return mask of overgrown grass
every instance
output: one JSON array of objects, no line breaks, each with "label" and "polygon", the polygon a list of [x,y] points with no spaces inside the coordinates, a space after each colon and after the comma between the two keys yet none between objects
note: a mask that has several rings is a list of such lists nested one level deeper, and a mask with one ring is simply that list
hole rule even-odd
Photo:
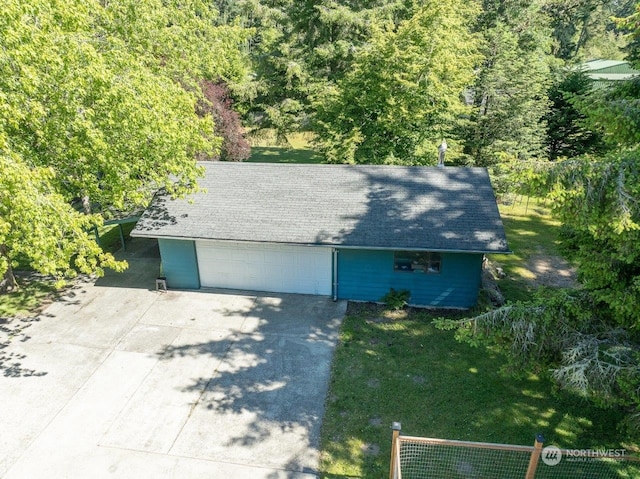
[{"label": "overgrown grass", "polygon": [[536,254],[559,255],[558,248],[558,235],[560,223],[551,216],[550,209],[541,199],[526,198],[519,198],[511,204],[500,204],[499,207],[509,246],[514,253],[510,255],[489,255],[490,260],[502,266],[506,275],[498,284],[506,299],[513,300],[525,300],[530,298],[535,286],[531,271],[527,268],[527,264],[532,256]]},{"label": "overgrown grass", "polygon": [[474,348],[456,341],[452,332],[436,330],[431,323],[434,316],[442,313],[415,310],[389,313],[374,305],[351,305],[342,327],[340,342],[334,356],[331,381],[321,439],[321,477],[328,478],[348,477],[379,478],[388,474],[391,438],[390,426],[393,421],[401,421],[404,434],[454,439],[532,445],[535,433],[544,433],[547,444],[570,448],[631,447],[620,443],[612,427],[621,417],[620,411],[599,409],[582,399],[563,392],[555,392],[551,382],[543,377],[531,375],[518,379],[500,374],[505,358],[484,348]]},{"label": "overgrown grass", "polygon": [[[122,248],[118,224],[102,226],[98,231],[99,235],[99,243],[104,251],[112,252],[113,253]],[[122,225],[125,242],[130,239],[129,235],[135,226],[135,222],[127,223]]]}]

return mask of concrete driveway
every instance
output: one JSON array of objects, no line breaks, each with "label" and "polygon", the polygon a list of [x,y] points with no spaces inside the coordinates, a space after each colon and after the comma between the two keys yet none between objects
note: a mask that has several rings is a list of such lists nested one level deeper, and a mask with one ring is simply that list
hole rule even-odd
[{"label": "concrete driveway", "polygon": [[0,477],[11,478],[304,478],[317,477],[319,432],[329,377],[330,361],[346,304],[315,296],[173,291],[163,293],[152,290],[157,272],[157,258],[129,253],[130,271],[122,275],[112,274],[96,282],[80,283],[36,318],[0,324]]}]

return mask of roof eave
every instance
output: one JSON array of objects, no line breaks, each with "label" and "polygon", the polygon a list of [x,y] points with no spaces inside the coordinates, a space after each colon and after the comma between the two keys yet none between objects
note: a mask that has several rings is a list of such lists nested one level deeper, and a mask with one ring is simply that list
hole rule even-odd
[{"label": "roof eave", "polygon": [[188,241],[211,241],[241,243],[252,244],[273,244],[297,246],[322,247],[328,247],[346,249],[361,249],[387,251],[426,251],[446,253],[492,254],[511,254],[513,253],[510,249],[501,250],[489,249],[435,248],[426,246],[422,247],[382,246],[356,245],[348,245],[337,243],[286,242],[251,240],[220,238],[168,235],[149,234],[142,232],[137,232],[133,230],[130,235],[133,237]]}]

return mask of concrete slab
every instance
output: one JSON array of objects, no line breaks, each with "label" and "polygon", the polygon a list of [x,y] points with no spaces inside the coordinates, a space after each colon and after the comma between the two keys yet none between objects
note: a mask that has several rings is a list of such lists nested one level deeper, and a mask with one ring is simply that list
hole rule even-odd
[{"label": "concrete slab", "polygon": [[144,324],[148,324],[204,330],[233,331],[240,331],[247,316],[255,305],[256,296],[237,294],[220,294],[197,291],[169,291],[165,293],[161,293],[139,321]]},{"label": "concrete slab", "polygon": [[216,374],[208,384],[206,390],[170,452],[179,455],[190,454],[198,458],[239,463],[248,463],[259,466],[303,472],[317,469],[319,434],[328,382],[332,347],[326,343],[294,336],[260,335],[245,335],[233,344]]},{"label": "concrete slab", "polygon": [[153,248],[145,246],[129,253],[131,268],[120,282],[113,274],[96,282],[81,283],[37,318],[0,327],[0,425],[0,478],[180,478],[205,477],[309,479],[316,476],[318,440],[332,352],[346,304],[310,296],[218,292],[157,292],[152,288],[158,260],[147,256]]},{"label": "concrete slab", "polygon": [[63,344],[48,344],[25,342],[10,345],[3,352],[1,361],[9,359],[11,366],[0,379],[0,469],[0,477],[5,477],[4,474],[9,468],[24,452],[26,446],[30,444],[64,407],[78,390],[96,370],[108,354],[108,351]]},{"label": "concrete slab", "polygon": [[242,332],[249,333],[258,331],[264,334],[277,334],[294,335],[332,341],[337,340],[342,317],[345,313],[345,302],[332,302],[328,297],[290,294],[274,295],[269,292],[257,298],[243,325]]},{"label": "concrete slab", "polygon": [[150,325],[138,323],[124,336],[116,346],[116,350],[151,354],[161,354],[166,348],[170,346],[180,333],[182,329],[175,327]]},{"label": "concrete slab", "polygon": [[100,441],[101,446],[114,447],[159,453],[168,453],[203,392],[208,380],[219,366],[229,347],[229,334],[217,332],[184,330],[178,337],[157,359],[153,368],[140,384],[136,391]]}]

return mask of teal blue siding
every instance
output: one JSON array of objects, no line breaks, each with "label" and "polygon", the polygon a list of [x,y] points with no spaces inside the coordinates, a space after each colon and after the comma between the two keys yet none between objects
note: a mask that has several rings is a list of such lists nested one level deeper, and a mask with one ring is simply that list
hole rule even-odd
[{"label": "teal blue siding", "polygon": [[416,305],[449,308],[470,308],[476,304],[481,280],[483,254],[455,253],[441,253],[441,272],[436,274],[394,271],[394,251],[380,250],[340,249],[338,253],[338,298],[343,299],[370,301],[378,301],[393,288],[397,290],[405,289],[410,291],[410,304]]},{"label": "teal blue siding", "polygon": [[162,271],[167,280],[167,286],[170,288],[185,289],[200,289],[200,284],[196,252],[194,241],[186,240],[158,239],[162,264]]}]

